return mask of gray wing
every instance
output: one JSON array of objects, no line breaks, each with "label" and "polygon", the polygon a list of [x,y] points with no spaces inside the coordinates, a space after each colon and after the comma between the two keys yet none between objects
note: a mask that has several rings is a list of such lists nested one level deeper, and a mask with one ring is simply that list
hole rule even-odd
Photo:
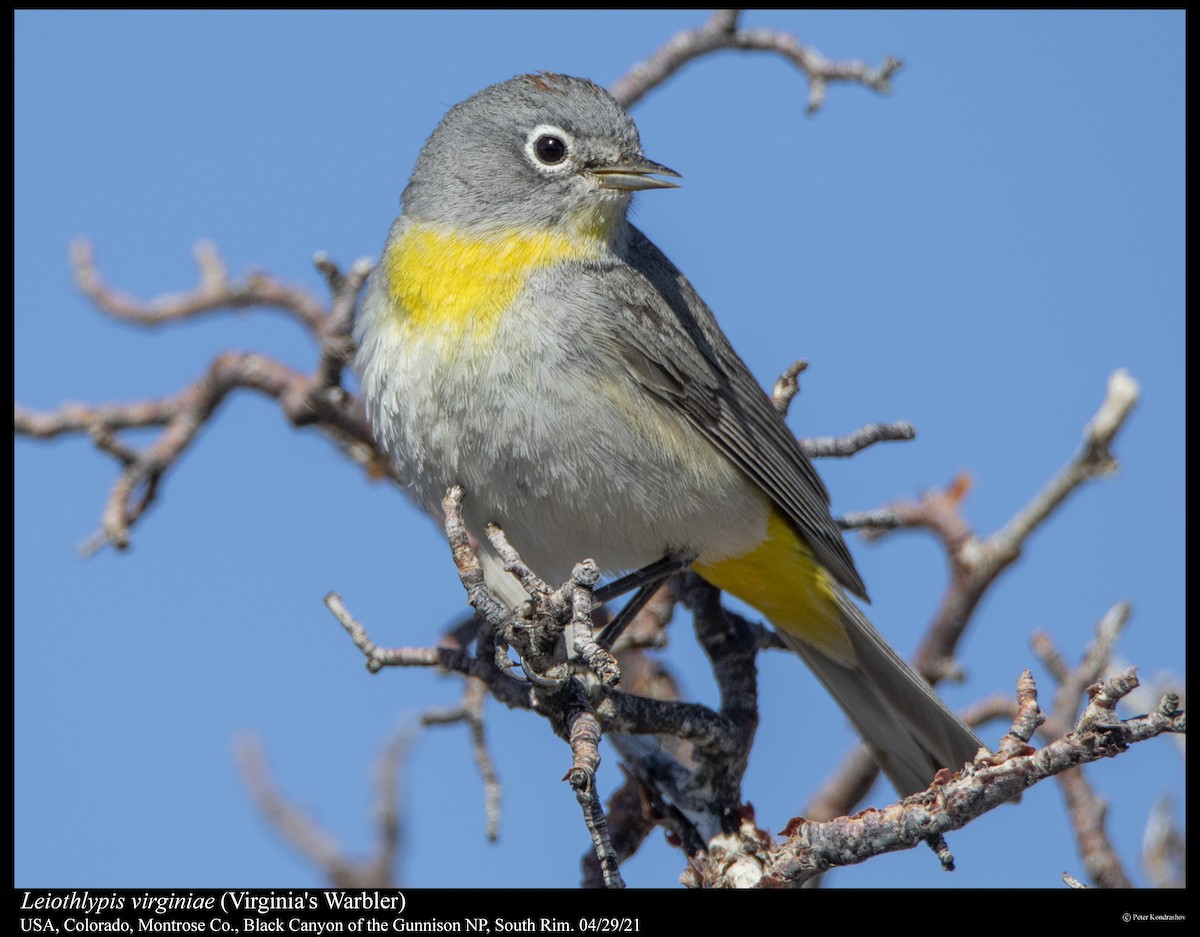
[{"label": "gray wing", "polygon": [[622,298],[613,332],[617,349],[630,373],[647,391],[674,405],[709,441],[761,487],[804,538],[824,567],[847,589],[866,600],[866,591],[842,536],[831,515],[828,492],[781,415],[721,331],[713,315],[681,273],[641,232],[631,226],[627,258],[631,267],[592,267],[593,274],[606,278],[602,295]]}]

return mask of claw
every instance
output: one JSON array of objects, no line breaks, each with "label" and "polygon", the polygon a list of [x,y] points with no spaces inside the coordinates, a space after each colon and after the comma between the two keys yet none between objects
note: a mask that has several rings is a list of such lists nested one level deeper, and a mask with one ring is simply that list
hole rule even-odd
[{"label": "claw", "polygon": [[519,654],[520,661],[520,665],[527,681],[537,686],[545,688],[556,688],[561,686],[567,681],[553,679],[544,677],[534,671],[528,664],[524,656]]}]

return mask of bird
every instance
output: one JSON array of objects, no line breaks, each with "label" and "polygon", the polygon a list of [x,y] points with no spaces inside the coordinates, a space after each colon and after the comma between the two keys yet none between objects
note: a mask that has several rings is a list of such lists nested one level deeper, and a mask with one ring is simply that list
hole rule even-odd
[{"label": "bird", "polygon": [[450,108],[424,144],[401,196],[401,208],[364,290],[355,324],[356,366],[373,431],[419,503],[436,516],[448,487],[464,487],[463,520],[477,538],[487,585],[513,606],[528,598],[481,534],[489,522],[499,525],[527,565],[546,581],[563,581],[585,556],[613,576],[679,557],[703,579],[757,609],[841,707],[901,795],[925,790],[940,768],[956,770],[972,759],[982,743],[880,635],[854,599],[870,600],[832,511],[828,491],[786,423],[684,274],[627,216],[634,193],[678,187],[679,174],[644,155],[635,121],[605,89],[586,79],[541,71],[492,84]]}]

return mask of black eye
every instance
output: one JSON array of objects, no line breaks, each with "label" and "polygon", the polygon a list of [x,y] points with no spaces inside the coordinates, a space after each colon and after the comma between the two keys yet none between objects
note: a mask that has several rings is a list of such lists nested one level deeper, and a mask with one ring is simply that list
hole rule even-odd
[{"label": "black eye", "polygon": [[561,138],[548,134],[542,134],[535,140],[533,148],[538,159],[546,165],[556,165],[565,159],[567,151],[567,145]]}]

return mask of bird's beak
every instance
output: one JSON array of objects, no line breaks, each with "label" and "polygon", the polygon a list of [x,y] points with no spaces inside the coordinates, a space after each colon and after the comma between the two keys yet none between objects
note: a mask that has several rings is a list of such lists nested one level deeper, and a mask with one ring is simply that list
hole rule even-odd
[{"label": "bird's beak", "polygon": [[658,175],[682,178],[679,173],[639,155],[634,157],[622,157],[619,161],[591,167],[590,171],[596,178],[601,188],[629,191],[678,187],[677,183],[652,177]]}]

